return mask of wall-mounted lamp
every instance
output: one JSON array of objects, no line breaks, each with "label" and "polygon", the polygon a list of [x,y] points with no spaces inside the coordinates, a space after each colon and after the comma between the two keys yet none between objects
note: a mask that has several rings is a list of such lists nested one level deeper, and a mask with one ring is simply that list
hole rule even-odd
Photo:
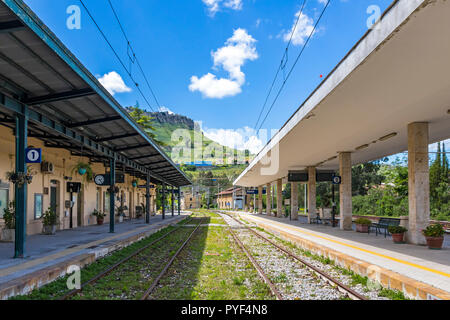
[{"label": "wall-mounted lamp", "polygon": [[381,141],[385,141],[394,137],[397,136],[397,133],[391,133],[391,134],[384,136],[379,139]]},{"label": "wall-mounted lamp", "polygon": [[362,145],[356,148],[357,151],[365,149],[369,147],[369,145],[367,144],[363,144],[365,145]]}]

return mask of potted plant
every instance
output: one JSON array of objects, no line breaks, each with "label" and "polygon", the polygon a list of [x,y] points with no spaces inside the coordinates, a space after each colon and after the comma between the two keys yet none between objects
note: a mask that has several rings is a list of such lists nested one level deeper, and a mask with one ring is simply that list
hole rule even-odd
[{"label": "potted plant", "polygon": [[402,244],[405,243],[404,236],[405,234],[408,230],[405,228],[401,226],[390,226],[389,225],[388,230],[390,234],[391,232],[394,243],[398,244]]},{"label": "potted plant", "polygon": [[56,233],[57,216],[55,211],[53,209],[49,208],[44,214],[42,218],[43,222],[43,234],[48,235],[55,235]]},{"label": "potted plant", "polygon": [[118,206],[120,207],[116,207],[117,213],[118,218],[119,216],[119,223],[122,223],[124,219],[125,215],[125,210],[127,210],[127,207],[125,206]]},{"label": "potted plant", "polygon": [[422,232],[426,239],[429,249],[438,250],[442,249],[444,238],[444,231],[445,233],[443,226],[440,224],[433,224],[431,225],[430,225],[424,230]]},{"label": "potted plant", "polygon": [[2,229],[1,240],[7,242],[14,242],[15,240],[15,203],[16,202],[13,201],[9,202],[8,207],[4,209],[4,213],[3,218],[5,222],[5,227],[6,228]]},{"label": "potted plant", "polygon": [[103,225],[105,216],[107,215],[95,209],[92,214],[93,217],[94,215],[97,219],[97,224],[99,225]]},{"label": "potted plant", "polygon": [[356,231],[360,233],[368,233],[369,231],[369,229],[372,223],[371,220],[370,220],[366,218],[360,218],[356,220],[355,221],[356,227]]},{"label": "potted plant", "polygon": [[93,171],[89,163],[79,162],[73,167],[72,172],[72,174],[75,173],[79,174],[81,176],[88,181],[92,181],[93,177]]}]

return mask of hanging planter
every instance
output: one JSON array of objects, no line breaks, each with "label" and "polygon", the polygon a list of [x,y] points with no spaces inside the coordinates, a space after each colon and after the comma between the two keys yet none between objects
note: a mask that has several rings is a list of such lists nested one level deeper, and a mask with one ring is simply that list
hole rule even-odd
[{"label": "hanging planter", "polygon": [[132,183],[132,185],[135,189],[138,185],[138,181],[137,180],[133,180]]},{"label": "hanging planter", "polygon": [[81,162],[78,162],[76,166],[73,168],[72,173],[76,173],[75,172],[81,176],[87,181],[92,181],[93,177],[93,172],[91,167],[90,164]]},{"label": "hanging planter", "polygon": [[30,167],[29,168],[28,166],[26,174],[25,172],[21,172],[17,173],[14,171],[10,171],[6,173],[6,177],[8,181],[18,186],[18,187],[22,187],[25,184],[31,184],[33,179],[34,171],[33,173]]}]

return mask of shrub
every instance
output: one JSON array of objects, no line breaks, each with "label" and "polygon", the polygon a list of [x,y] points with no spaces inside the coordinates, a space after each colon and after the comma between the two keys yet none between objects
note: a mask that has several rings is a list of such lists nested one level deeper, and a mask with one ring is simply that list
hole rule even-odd
[{"label": "shrub", "polygon": [[359,219],[355,220],[355,224],[362,225],[370,225],[372,224],[371,220],[370,220],[366,218],[357,218]]},{"label": "shrub", "polygon": [[12,201],[10,203],[9,201],[8,207],[4,209],[4,214],[3,218],[5,222],[6,229],[15,229],[15,203],[16,202]]},{"label": "shrub", "polygon": [[389,226],[388,229],[389,233],[394,234],[400,234],[404,233],[408,231],[407,229],[401,226]]},{"label": "shrub", "polygon": [[94,216],[98,218],[99,219],[105,219],[103,218],[107,215],[106,214],[95,209],[92,214],[92,216]]},{"label": "shrub", "polygon": [[429,237],[441,237],[443,236],[445,231],[444,230],[443,226],[440,224],[434,224],[430,225],[425,229],[422,231],[424,236]]},{"label": "shrub", "polygon": [[44,214],[42,220],[43,218],[43,225],[46,226],[52,226],[57,224],[57,219],[56,212],[52,210],[54,209],[49,208]]}]

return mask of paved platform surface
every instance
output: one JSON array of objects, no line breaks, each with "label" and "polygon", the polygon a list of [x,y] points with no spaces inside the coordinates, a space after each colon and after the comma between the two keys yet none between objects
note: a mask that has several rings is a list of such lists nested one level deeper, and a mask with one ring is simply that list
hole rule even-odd
[{"label": "paved platform surface", "polygon": [[291,221],[287,218],[278,218],[248,213],[236,212],[251,222],[268,224],[279,230],[315,243],[324,248],[329,248],[373,265],[381,267],[412,279],[435,287],[450,293],[450,239],[447,234],[444,250],[430,250],[426,247],[406,244],[394,244],[390,236],[386,238],[382,235],[356,233],[351,231],[345,231],[325,225],[307,224],[306,218],[302,217],[297,221]]},{"label": "paved platform surface", "polygon": [[59,264],[75,258],[79,256],[95,254],[95,257],[101,256],[113,250],[114,246],[121,245],[129,239],[135,238],[141,234],[147,234],[155,231],[167,225],[176,223],[187,217],[189,213],[184,213],[180,216],[176,215],[174,217],[167,215],[164,221],[160,215],[150,218],[150,224],[146,224],[143,219],[126,221],[122,223],[116,223],[115,228],[115,233],[109,233],[109,225],[82,227],[71,230],[66,230],[58,232],[55,236],[39,235],[28,236],[26,242],[26,251],[27,257],[23,259],[14,259],[14,243],[0,243],[0,285],[16,280],[33,273]]}]

